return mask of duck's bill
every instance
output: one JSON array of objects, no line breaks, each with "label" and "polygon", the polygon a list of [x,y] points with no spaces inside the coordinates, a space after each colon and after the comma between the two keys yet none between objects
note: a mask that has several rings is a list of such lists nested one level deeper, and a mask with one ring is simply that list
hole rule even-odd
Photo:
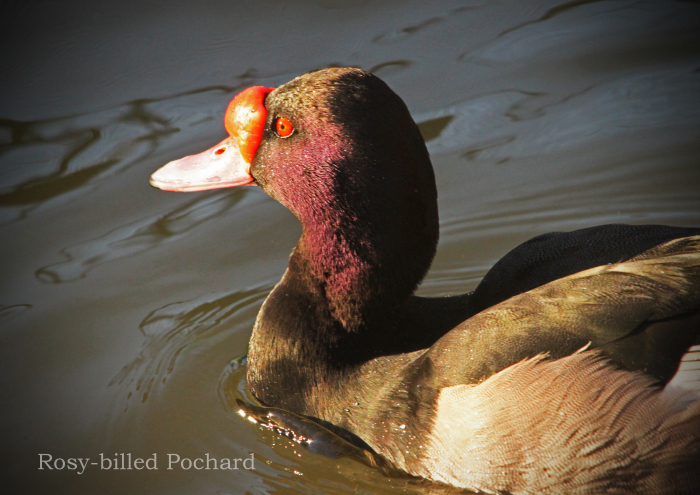
[{"label": "duck's bill", "polygon": [[160,189],[170,191],[188,192],[247,185],[254,185],[254,180],[250,173],[250,164],[242,157],[235,139],[229,137],[212,148],[196,155],[188,156],[168,163],[156,171],[150,178],[150,185]]}]

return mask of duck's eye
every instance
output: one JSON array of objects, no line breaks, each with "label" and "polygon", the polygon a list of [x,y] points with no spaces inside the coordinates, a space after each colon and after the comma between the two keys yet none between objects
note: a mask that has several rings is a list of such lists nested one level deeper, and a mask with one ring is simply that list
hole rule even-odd
[{"label": "duck's eye", "polygon": [[214,154],[217,155],[221,155],[226,152],[226,148],[227,147],[223,146],[214,151]]},{"label": "duck's eye", "polygon": [[277,120],[275,125],[276,131],[279,137],[286,138],[290,136],[293,132],[294,128],[291,122],[287,118],[283,117],[279,117]]}]

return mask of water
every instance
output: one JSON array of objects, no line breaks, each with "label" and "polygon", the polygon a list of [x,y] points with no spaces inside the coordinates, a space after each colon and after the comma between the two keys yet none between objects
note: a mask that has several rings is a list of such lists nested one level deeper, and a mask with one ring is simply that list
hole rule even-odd
[{"label": "water", "polygon": [[[324,0],[299,2],[51,2],[7,2],[2,6],[0,102],[0,388],[1,478],[20,493],[443,493],[450,489],[386,475],[355,461],[320,457],[239,417],[229,401],[245,396],[245,365],[231,360],[244,355],[257,309],[281,275],[300,230],[294,217],[256,188],[181,194],[160,192],[148,186],[148,175],[167,161],[205,149],[224,138],[223,111],[235,92],[250,85],[277,86],[308,70],[331,66],[357,66],[380,75],[406,102],[426,136],[436,172],[441,216],[441,240],[434,266],[419,292],[426,295],[455,294],[473,289],[488,268],[512,247],[537,234],[610,223],[700,226],[700,6],[696,2],[648,1],[350,2]],[[83,471],[38,469],[41,453],[57,458],[112,458],[123,453],[146,459],[156,455],[159,470],[109,470],[90,465]],[[168,453],[185,458],[248,458],[253,453],[255,470],[167,469]]]}]

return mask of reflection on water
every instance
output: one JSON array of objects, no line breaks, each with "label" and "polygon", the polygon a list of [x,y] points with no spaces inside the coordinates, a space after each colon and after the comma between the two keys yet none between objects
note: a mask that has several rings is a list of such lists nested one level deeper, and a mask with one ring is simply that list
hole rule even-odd
[{"label": "reflection on water", "polygon": [[464,6],[450,9],[436,16],[431,16],[416,23],[376,36],[372,40],[373,43],[384,44],[400,42],[402,38],[413,35],[429,28],[436,29],[449,17],[453,17],[480,7],[478,4],[473,6]]},{"label": "reflection on water", "polygon": [[[473,289],[490,266],[515,245],[540,233],[617,222],[700,226],[700,4],[668,1],[340,2],[336,1],[236,3],[214,0],[196,3],[174,0],[168,7],[130,0],[126,4],[37,3],[15,8],[0,53],[6,62],[0,89],[0,373],[5,407],[0,412],[2,476],[23,492],[88,493],[209,493],[451,493],[450,487],[388,476],[348,458],[328,459],[238,416],[235,399],[255,403],[245,385],[245,363],[230,360],[245,353],[254,318],[266,294],[280,277],[300,229],[294,217],[255,188],[184,195],[152,190],[148,176],[167,161],[206,149],[224,137],[223,111],[238,89],[253,85],[277,86],[306,71],[329,66],[356,66],[375,72],[404,98],[428,144],[438,183],[442,233],[435,264],[419,291],[427,295],[457,294]],[[169,451],[188,456],[242,457],[254,452],[261,465],[255,472],[164,471],[143,473],[93,471],[82,475],[35,470],[37,452],[77,457],[115,451],[165,455]]]},{"label": "reflection on water", "polygon": [[409,68],[412,62],[405,60],[397,60],[395,61],[385,62],[374,66],[369,68],[368,72],[371,72],[382,78],[387,77],[400,72]]},{"label": "reflection on water", "polygon": [[211,99],[233,92],[235,88],[219,86],[200,89],[165,98],[136,100],[114,108],[85,114],[28,122],[0,118],[0,131],[8,136],[7,143],[0,148],[0,168],[2,175],[0,186],[0,208],[25,207],[42,203],[62,195],[75,192],[89,185],[94,186],[124,169],[147,160],[163,145],[166,139],[179,132],[182,127],[191,127],[213,117],[201,111],[202,106],[206,109]]},{"label": "reflection on water", "polygon": [[12,207],[30,205],[42,202],[80,187],[115,164],[119,160],[107,158],[95,163],[90,160],[81,167],[75,165],[100,139],[100,131],[95,128],[62,130],[54,134],[56,122],[39,122],[27,123],[5,120],[0,123],[13,136],[0,156],[3,165],[2,190],[0,194],[0,207]]},{"label": "reflection on water", "polygon": [[[528,91],[500,91],[477,96],[455,105],[419,115],[420,121],[451,117],[445,128],[428,143],[431,154],[440,154],[463,150],[463,156],[469,160],[479,154],[481,159],[495,160],[501,164],[514,154],[520,157],[572,148],[586,142],[609,139],[639,129],[651,128],[684,127],[694,131],[700,111],[700,99],[688,97],[700,91],[700,82],[693,62],[686,62],[685,66],[671,70],[647,71],[643,73],[620,77],[613,81],[599,83],[562,95]],[[659,136],[660,140],[674,140],[675,136],[669,132],[669,136]],[[533,124],[523,128],[523,122],[535,119]]]},{"label": "reflection on water", "polygon": [[175,240],[201,224],[223,213],[236,205],[244,198],[244,194],[228,195],[224,193],[203,197],[194,196],[190,201],[168,213],[136,221],[113,230],[95,239],[61,250],[61,254],[65,257],[66,261],[43,267],[36,271],[37,279],[45,283],[62,283],[76,280],[85,277],[90,269],[103,263],[135,254],[155,247],[162,242]]},{"label": "reflection on water", "polygon": [[451,114],[443,117],[439,117],[421,122],[418,123],[419,128],[422,136],[425,141],[428,142],[439,137],[445,128],[454,118]]},{"label": "reflection on water", "polygon": [[150,313],[138,327],[147,339],[139,356],[123,368],[109,385],[117,385],[127,392],[127,399],[137,393],[141,401],[145,402],[154,384],[158,382],[165,383],[168,375],[173,371],[177,360],[181,353],[185,351],[188,345],[203,337],[205,333],[224,331],[234,319],[251,307],[256,309],[272,288],[265,286],[241,292],[237,292],[212,300],[206,297],[195,300],[171,303]]},{"label": "reflection on water", "polygon": [[531,24],[535,24],[549,20],[559,15],[564,14],[572,10],[577,9],[588,4],[592,4],[599,3],[605,0],[575,0],[550,8],[539,17],[513,26],[500,33],[499,38],[513,31],[519,30],[524,27]]},{"label": "reflection on water", "polygon": [[32,304],[15,304],[17,305],[6,306],[0,305],[0,329],[4,325],[32,308]]}]

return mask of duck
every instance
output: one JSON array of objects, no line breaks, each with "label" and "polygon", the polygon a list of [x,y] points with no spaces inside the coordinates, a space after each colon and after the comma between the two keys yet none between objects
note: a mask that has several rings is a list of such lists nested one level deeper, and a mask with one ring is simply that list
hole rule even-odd
[{"label": "duck", "polygon": [[700,228],[615,224],[541,235],[522,244],[500,259],[472,292],[452,297],[420,297],[414,293],[431,266],[439,238],[436,182],[428,151],[418,128],[401,98],[380,78],[357,68],[330,68],[306,73],[277,88],[251,87],[234,96],[223,117],[229,137],[209,150],[170,162],[151,175],[150,183],[161,190],[187,192],[248,185],[257,186],[292,212],[302,225],[302,235],[291,253],[285,273],[263,303],[252,331],[247,361],[247,384],[261,406],[318,424],[408,475],[488,494],[619,493],[700,493],[700,401],[697,393],[668,386],[684,354],[696,343],[700,329]]}]

